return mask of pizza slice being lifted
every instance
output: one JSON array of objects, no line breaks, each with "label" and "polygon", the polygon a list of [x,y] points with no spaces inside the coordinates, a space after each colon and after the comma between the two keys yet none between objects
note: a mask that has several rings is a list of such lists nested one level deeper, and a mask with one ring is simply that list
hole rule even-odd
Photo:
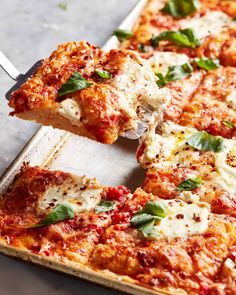
[{"label": "pizza slice being lifted", "polygon": [[[31,78],[12,94],[9,104],[14,110],[10,113],[23,119],[32,120],[45,125],[50,125],[80,135],[85,136],[103,143],[113,143],[119,135],[123,135],[128,132],[130,138],[135,134],[136,138],[145,127],[143,122],[149,117],[156,117],[153,112],[158,116],[162,113],[163,107],[170,94],[164,89],[159,89],[156,83],[156,78],[148,64],[134,52],[114,49],[107,52],[82,41],[62,44],[42,64]],[[147,109],[152,111],[150,116]]]}]

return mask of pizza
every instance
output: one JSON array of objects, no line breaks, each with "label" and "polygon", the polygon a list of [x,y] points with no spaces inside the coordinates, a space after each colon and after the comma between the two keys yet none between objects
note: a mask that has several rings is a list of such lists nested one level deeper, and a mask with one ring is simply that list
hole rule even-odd
[{"label": "pizza", "polygon": [[119,135],[138,139],[136,159],[146,173],[142,186],[131,191],[125,186],[110,187],[99,184],[97,180],[78,176],[62,171],[52,171],[37,167],[23,166],[10,187],[0,198],[0,245],[18,251],[23,251],[22,257],[37,257],[38,261],[47,261],[54,269],[59,264],[69,272],[81,276],[80,271],[85,269],[108,280],[112,277],[117,281],[140,287],[141,294],[191,294],[210,295],[217,294],[228,295],[235,294],[236,286],[236,102],[236,2],[228,0],[149,0],[132,31],[118,29],[114,33],[120,42],[119,48],[105,51],[84,41],[61,44],[42,64],[31,78],[12,94],[9,104],[14,110],[10,113],[24,119],[31,120],[75,133],[103,143],[114,143]]},{"label": "pizza", "polygon": [[235,261],[231,258],[236,237],[235,220],[229,216],[211,213],[209,203],[201,202],[191,204],[179,199],[165,200],[146,192],[139,188],[132,194],[125,186],[111,187],[101,186],[96,180],[76,176],[65,172],[44,170],[38,167],[26,167],[17,175],[13,184],[0,199],[0,243],[46,258],[50,261],[66,263],[73,262],[75,268],[83,265],[97,271],[105,269],[120,275],[129,276],[135,283],[155,288],[163,288],[167,290],[178,288],[183,291],[194,292],[208,288],[212,289],[233,288],[235,280],[235,275],[228,283],[229,277],[222,276],[222,280],[219,275],[224,264],[227,269]]},{"label": "pizza", "polygon": [[33,76],[11,95],[9,104],[13,109],[11,114],[23,119],[32,120],[45,125],[50,125],[80,135],[85,136],[103,143],[113,143],[119,135],[127,133],[139,134],[144,127],[147,116],[146,109],[151,108],[158,118],[161,114],[163,106],[168,99],[164,89],[158,89],[155,77],[148,64],[134,52],[115,49],[106,52],[85,42],[71,42],[60,45],[49,58],[44,60]]},{"label": "pizza", "polygon": [[156,51],[169,51],[173,52],[184,53],[191,57],[200,57],[219,58],[222,64],[226,66],[236,66],[235,44],[236,40],[236,24],[233,19],[236,13],[236,5],[235,1],[222,0],[209,1],[201,0],[196,2],[192,1],[186,9],[182,8],[182,2],[171,1],[149,0],[133,30],[133,36],[127,41],[123,42],[122,48],[127,48],[141,52],[145,56],[151,55]]}]

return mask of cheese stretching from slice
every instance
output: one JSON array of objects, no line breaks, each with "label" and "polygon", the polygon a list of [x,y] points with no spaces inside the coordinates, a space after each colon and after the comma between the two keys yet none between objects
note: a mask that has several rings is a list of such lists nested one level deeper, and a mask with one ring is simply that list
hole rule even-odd
[{"label": "cheese stretching from slice", "polygon": [[85,212],[89,211],[94,209],[101,199],[101,192],[104,190],[93,180],[87,179],[84,177],[71,176],[69,179],[64,180],[62,184],[58,185],[49,186],[43,194],[38,200],[37,207],[37,212],[38,216],[46,215],[58,205],[65,203],[69,203],[72,207],[76,213]]},{"label": "cheese stretching from slice", "polygon": [[220,11],[209,11],[211,12],[207,12],[205,15],[198,17],[192,18],[188,20],[183,20],[179,23],[182,29],[190,28],[194,31],[197,38],[199,39],[203,39],[210,35],[212,35],[216,36],[220,33],[225,29],[231,26],[235,26],[235,25],[229,16],[224,13]]},{"label": "cheese stretching from slice", "polygon": [[174,66],[179,66],[189,62],[190,59],[189,58],[186,54],[181,54],[174,52],[170,52],[166,51],[168,52],[154,52],[153,56],[152,56],[148,59],[148,63],[149,63],[154,73],[160,73],[164,76],[166,75],[169,67]]},{"label": "cheese stretching from slice", "polygon": [[163,204],[165,208],[166,214],[165,218],[161,219],[154,227],[154,230],[152,236],[158,238],[173,238],[182,237],[184,238],[190,235],[198,235],[202,234],[206,232],[208,228],[209,204],[202,202],[195,204],[189,204],[180,200],[160,200],[161,204]]}]

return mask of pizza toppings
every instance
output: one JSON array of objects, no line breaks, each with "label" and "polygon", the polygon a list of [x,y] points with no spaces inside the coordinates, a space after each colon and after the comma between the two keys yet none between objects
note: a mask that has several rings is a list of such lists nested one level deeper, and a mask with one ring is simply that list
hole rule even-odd
[{"label": "pizza toppings", "polygon": [[220,11],[210,11],[205,14],[205,15],[197,17],[192,18],[187,20],[181,20],[181,28],[184,29],[189,29],[193,31],[195,35],[196,38],[201,40],[205,38],[210,35],[218,36],[216,35],[220,33],[225,29],[231,25],[232,25],[232,22],[229,16],[228,16],[224,13]]},{"label": "pizza toppings", "polygon": [[148,202],[144,207],[144,208],[136,213],[131,220],[131,224],[137,228],[146,237],[154,239],[164,238],[168,238],[185,237],[189,235],[203,234],[207,230],[208,226],[209,205],[202,202],[194,204],[188,204],[180,200],[160,200],[156,202]]},{"label": "pizza toppings", "polygon": [[103,79],[110,79],[112,76],[112,74],[107,71],[98,69],[95,70],[95,71],[98,76]]},{"label": "pizza toppings", "polygon": [[121,42],[125,40],[129,39],[133,36],[133,32],[123,29],[118,29],[114,31],[113,35],[115,35],[118,39]]},{"label": "pizza toppings", "polygon": [[161,73],[164,77],[167,73],[169,68],[175,66],[180,66],[184,64],[189,63],[189,57],[185,54],[181,54],[173,52],[167,52],[169,51],[163,52],[156,51],[158,52],[154,52],[152,56],[149,58],[147,60],[151,67],[154,73]]},{"label": "pizza toppings", "polygon": [[196,178],[192,179],[187,179],[182,182],[177,186],[177,190],[182,191],[191,191],[197,188],[201,185],[201,181],[202,182],[200,178]]},{"label": "pizza toppings", "polygon": [[212,59],[202,58],[200,58],[195,59],[195,62],[198,67],[204,69],[208,71],[213,70],[219,68],[220,64],[219,65],[219,60],[217,59]]},{"label": "pizza toppings", "polygon": [[59,204],[42,220],[37,224],[31,227],[34,227],[32,228],[42,227],[48,225],[54,224],[58,222],[74,218],[74,210],[72,206],[68,203],[64,202],[65,203]]},{"label": "pizza toppings", "polygon": [[206,151],[212,151],[218,153],[218,152],[222,152],[224,148],[223,142],[223,138],[214,136],[210,134],[205,131],[200,131],[193,134],[189,139],[188,137],[187,143],[192,147],[199,150]]},{"label": "pizza toppings", "polygon": [[138,230],[142,232],[145,237],[148,237],[152,235],[154,229],[155,221],[160,220],[165,217],[165,211],[166,205],[161,201],[159,202],[147,202],[143,209],[139,211],[133,216],[131,220],[131,224],[137,228]]},{"label": "pizza toppings", "polygon": [[66,180],[59,186],[49,186],[43,194],[38,200],[37,208],[37,212],[39,216],[47,214],[50,210],[56,207],[56,206],[65,202],[69,204],[77,214],[79,212],[84,212],[88,211],[93,210],[100,201],[101,197],[102,189],[96,181],[87,179],[82,177],[71,177]]},{"label": "pizza toppings", "polygon": [[227,120],[223,121],[223,124],[229,128],[231,129],[234,128],[234,124],[230,121]]},{"label": "pizza toppings", "polygon": [[80,72],[74,72],[69,79],[62,85],[61,86],[58,92],[58,96],[59,98],[67,94],[76,92],[76,91],[84,89],[90,87],[93,83],[88,81],[85,79],[83,77]]},{"label": "pizza toppings", "polygon": [[177,31],[165,31],[161,33],[157,36],[156,37],[152,37],[151,42],[151,43],[154,48],[158,46],[159,42],[163,40],[172,42],[173,43],[180,46],[185,47],[195,48],[201,44],[197,37],[196,36],[193,30],[189,28],[188,28]]},{"label": "pizza toppings", "polygon": [[200,6],[200,4],[198,0],[168,0],[168,1],[162,10],[165,13],[172,15],[173,17],[180,18],[185,17],[192,14],[198,10]]},{"label": "pizza toppings", "polygon": [[105,200],[101,200],[99,204],[95,207],[95,213],[98,213],[110,211],[114,210],[116,207],[116,203],[115,201]]},{"label": "pizza toppings", "polygon": [[160,79],[157,81],[157,85],[160,87],[162,87],[166,85],[166,83],[173,81],[177,81],[185,78],[189,76],[193,70],[192,66],[188,63],[185,63],[185,64],[178,66],[173,66],[169,67],[166,75],[164,76],[160,73],[156,73],[156,76]]}]

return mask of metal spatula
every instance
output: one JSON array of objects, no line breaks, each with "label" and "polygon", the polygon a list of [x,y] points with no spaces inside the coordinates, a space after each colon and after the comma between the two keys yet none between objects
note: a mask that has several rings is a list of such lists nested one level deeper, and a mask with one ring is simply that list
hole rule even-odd
[{"label": "metal spatula", "polygon": [[35,63],[25,74],[21,74],[19,71],[4,54],[0,51],[0,65],[3,69],[10,77],[11,78],[16,81],[16,83],[5,95],[6,99],[9,100],[11,93],[20,87],[27,79],[31,77],[31,76],[41,64],[43,60],[41,60]]}]

